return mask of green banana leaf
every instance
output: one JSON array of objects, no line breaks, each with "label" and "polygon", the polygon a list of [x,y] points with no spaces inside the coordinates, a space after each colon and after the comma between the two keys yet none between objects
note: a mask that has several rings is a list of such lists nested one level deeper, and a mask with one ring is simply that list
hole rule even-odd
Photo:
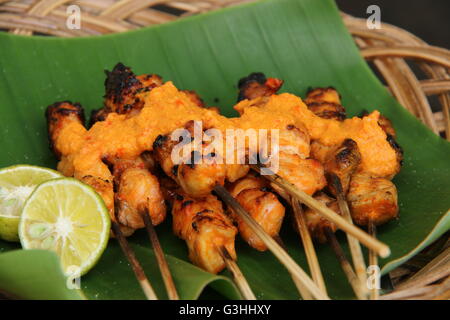
[{"label": "green banana leaf", "polygon": [[79,300],[85,298],[81,290],[78,290],[75,285],[70,283],[70,279],[66,279],[62,271],[57,255],[53,252],[41,250],[14,250],[0,255],[0,289],[15,298],[40,299],[54,299],[58,300],[63,299]]},{"label": "green banana leaf", "polygon": [[[157,73],[173,81],[179,88],[197,90],[209,105],[219,105],[225,115],[235,115],[231,107],[236,100],[236,81],[251,72],[259,71],[286,80],[283,90],[303,96],[309,86],[334,86],[343,95],[343,102],[350,116],[357,115],[364,109],[378,109],[392,120],[398,132],[398,140],[406,152],[403,170],[394,180],[398,188],[401,218],[379,228],[379,239],[390,245],[392,256],[379,262],[385,274],[408,259],[450,228],[450,144],[435,135],[411,115],[392,98],[361,57],[344,25],[334,2],[330,0],[267,0],[222,10],[170,23],[121,34],[85,38],[69,39],[42,37],[24,37],[0,33],[0,167],[21,163],[55,167],[55,160],[48,148],[44,112],[47,105],[59,100],[80,101],[88,111],[102,105],[104,69],[110,69],[119,61],[132,67],[136,73]],[[105,253],[96,267],[80,281],[88,299],[139,299],[143,296],[116,242],[112,239]],[[172,235],[169,219],[157,230],[182,297],[195,300],[205,285],[209,284],[227,298],[239,297],[226,272],[218,277],[189,266],[185,244]],[[237,239],[238,263],[259,299],[297,299],[299,295],[287,272],[269,252],[259,253]],[[318,244],[317,249],[330,297],[340,299],[352,299],[353,293],[330,248]],[[130,238],[159,296],[166,296],[145,233],[141,231]],[[287,218],[281,233],[290,254],[307,270],[306,260],[298,237]],[[0,251],[14,249],[18,246],[0,241]],[[345,237],[340,233],[338,237],[346,250]],[[19,282],[22,275],[10,274]]]}]

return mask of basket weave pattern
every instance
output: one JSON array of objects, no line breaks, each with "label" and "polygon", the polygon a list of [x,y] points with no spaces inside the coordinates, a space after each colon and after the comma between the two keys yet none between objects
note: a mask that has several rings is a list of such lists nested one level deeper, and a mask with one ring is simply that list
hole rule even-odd
[{"label": "basket weave pattern", "polygon": [[[450,51],[431,46],[407,31],[391,25],[383,23],[380,29],[368,30],[365,20],[342,14],[345,25],[352,35],[364,58],[371,61],[393,95],[404,107],[437,134],[450,142]],[[42,35],[66,37],[89,36],[128,31],[146,26],[168,22],[181,18],[233,5],[254,1],[254,0],[133,0],[27,0],[17,1],[0,0],[0,30],[22,35]],[[406,264],[390,273],[392,280],[397,290],[381,299],[405,299],[412,298],[435,299],[450,299],[450,243],[448,234]],[[74,4],[80,6],[82,29],[72,30],[66,27],[67,7]],[[432,111],[429,100],[429,96],[438,96],[439,106]],[[427,79],[422,79],[411,69],[414,63],[414,70],[420,70]]]}]

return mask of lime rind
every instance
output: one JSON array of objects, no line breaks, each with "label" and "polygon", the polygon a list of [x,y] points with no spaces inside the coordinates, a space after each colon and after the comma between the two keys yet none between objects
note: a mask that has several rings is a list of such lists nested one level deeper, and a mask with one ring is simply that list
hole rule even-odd
[{"label": "lime rind", "polygon": [[18,226],[23,206],[26,200],[36,187],[41,183],[48,180],[63,177],[60,173],[54,170],[46,168],[30,165],[14,165],[0,170],[0,239],[15,242],[19,241],[18,232]]},{"label": "lime rind", "polygon": [[[97,263],[108,243],[110,231],[110,216],[102,198],[93,188],[73,178],[58,178],[40,184],[32,193],[24,205],[23,216],[19,224],[19,238],[24,249],[43,249],[55,251],[60,257],[64,273],[68,275],[72,273],[74,265],[80,276],[85,274]],[[36,205],[44,205],[38,197],[49,196],[44,193],[53,191],[60,194],[49,200],[55,203],[47,203],[48,207],[56,205],[60,213],[69,210],[68,208],[76,203],[76,209],[71,211],[70,215],[62,218],[53,216],[48,211],[44,214],[48,224],[58,225],[59,232],[57,236],[50,236],[43,221],[37,221],[30,230],[31,212],[36,209]],[[89,230],[82,229],[84,225],[92,222],[91,216],[83,210],[83,206],[91,200],[95,200],[96,210],[99,215],[101,223],[101,232],[89,234]],[[79,190],[78,194],[85,195],[71,200],[69,195],[63,193],[69,190],[74,190],[74,188]],[[71,223],[74,228],[70,229],[67,223]],[[67,220],[75,216],[75,221]],[[66,237],[60,235],[67,231]],[[34,235],[34,240],[30,236],[30,232]],[[67,199],[62,200],[64,194]],[[45,206],[41,206],[44,211]]]}]

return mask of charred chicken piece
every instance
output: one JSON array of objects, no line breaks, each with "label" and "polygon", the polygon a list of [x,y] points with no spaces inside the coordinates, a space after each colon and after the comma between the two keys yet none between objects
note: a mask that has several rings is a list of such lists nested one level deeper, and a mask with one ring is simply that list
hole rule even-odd
[{"label": "charred chicken piece", "polygon": [[238,85],[239,92],[237,102],[246,99],[250,100],[259,97],[268,97],[274,94],[279,90],[284,81],[276,78],[267,78],[263,73],[259,72],[255,72],[239,80]]},{"label": "charred chicken piece", "polygon": [[186,241],[188,247],[190,260],[196,265],[203,269],[212,273],[217,273],[224,269],[225,263],[218,250],[219,247],[224,246],[230,254],[233,259],[236,259],[235,244],[235,238],[238,231],[230,219],[224,214],[221,202],[214,196],[210,194],[201,199],[194,199],[182,192],[178,192],[172,204],[173,230],[178,237]]},{"label": "charred chicken piece", "polygon": [[[275,194],[269,191],[269,186],[266,180],[249,173],[247,176],[228,186],[228,189],[231,194],[241,205],[270,236],[274,237],[279,233],[285,213],[285,209],[278,199]],[[268,249],[264,243],[238,215],[232,213],[232,217],[237,223],[239,232],[243,239],[252,247],[260,251],[264,251]]]},{"label": "charred chicken piece", "polygon": [[120,223],[134,229],[142,228],[145,226],[142,217],[143,214],[148,214],[153,224],[157,225],[165,219],[166,213],[166,209],[163,196],[157,178],[150,173],[146,162],[140,157],[133,159],[125,159],[114,157],[110,157],[103,160],[111,169],[114,179],[114,189],[116,192],[115,198],[116,210],[116,215]]},{"label": "charred chicken piece", "polygon": [[[216,185],[223,185],[226,177],[226,166],[222,164],[218,154],[214,153],[209,153],[208,148],[210,142],[204,140],[200,141],[192,140],[189,150],[193,150],[187,156],[179,155],[179,163],[174,163],[172,152],[175,146],[181,142],[176,141],[172,141],[169,135],[159,135],[154,143],[153,147],[155,158],[160,164],[164,172],[178,183],[186,193],[193,197],[203,197],[208,195]],[[189,121],[186,125],[185,128],[193,133],[193,122]],[[188,147],[189,142],[184,146]]]},{"label": "charred chicken piece", "polygon": [[[321,243],[323,243],[327,241],[325,230],[329,229],[334,233],[337,229],[336,225],[324,218],[319,214],[315,211],[307,207],[304,212],[307,226],[313,238],[314,238]],[[323,203],[332,210],[340,215],[339,207],[336,200],[328,196],[324,192],[320,192],[314,196],[315,199]]]},{"label": "charred chicken piece", "polygon": [[346,117],[345,108],[341,104],[340,96],[338,92],[332,87],[326,88],[317,88],[309,90],[306,97],[305,102],[309,109],[318,116],[322,118],[329,119],[334,119],[339,121],[343,121]]},{"label": "charred chicken piece", "polygon": [[[361,161],[361,157],[356,142],[351,139],[346,139],[338,148],[329,154],[325,163],[324,166],[328,183],[328,188],[333,195],[337,196],[338,192],[343,192],[344,195],[347,194],[351,178],[353,174],[357,169]],[[340,184],[341,190],[336,190],[335,178],[337,178]]]},{"label": "charred chicken piece", "polygon": [[376,225],[380,225],[398,217],[398,213],[397,190],[394,184],[390,180],[383,178],[373,178],[366,174],[356,173],[351,179],[349,191],[347,195],[347,200],[349,204],[352,217],[355,223],[359,225],[366,226],[371,221]]},{"label": "charred chicken piece", "polygon": [[118,63],[113,69],[112,71],[105,71],[106,74],[105,87],[106,92],[105,97],[105,107],[108,112],[115,112],[121,114],[131,114],[140,110],[143,106],[144,101],[135,96],[140,93],[148,91],[163,84],[162,78],[157,75],[145,74],[137,76],[127,67],[121,63]]},{"label": "charred chicken piece", "polygon": [[153,225],[158,225],[165,219],[166,213],[166,209],[164,199],[157,178],[150,173],[147,169],[137,168],[127,168],[120,176],[118,183],[118,190],[116,196],[116,202],[118,203],[117,216],[120,223],[134,229],[146,227],[141,214],[149,214]]}]

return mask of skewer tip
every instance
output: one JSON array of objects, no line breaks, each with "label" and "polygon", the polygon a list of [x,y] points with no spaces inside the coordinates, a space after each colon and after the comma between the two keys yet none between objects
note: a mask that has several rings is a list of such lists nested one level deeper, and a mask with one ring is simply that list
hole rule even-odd
[{"label": "skewer tip", "polygon": [[385,258],[389,257],[391,253],[391,251],[389,247],[384,247],[386,248],[382,248],[379,253],[380,257]]}]

